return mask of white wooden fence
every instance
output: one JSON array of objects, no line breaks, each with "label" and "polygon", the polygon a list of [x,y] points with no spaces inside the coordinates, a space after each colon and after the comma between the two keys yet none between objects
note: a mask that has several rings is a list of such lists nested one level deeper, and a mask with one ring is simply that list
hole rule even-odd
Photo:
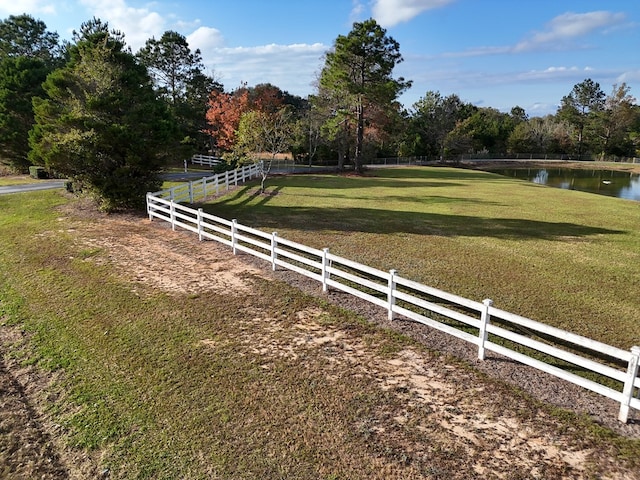
[{"label": "white wooden fence", "polygon": [[[382,271],[330,253],[328,248],[316,249],[279,237],[276,232],[268,233],[205,212],[178,203],[185,200],[192,204],[210,194],[258,175],[260,171],[259,164],[147,195],[147,210],[150,221],[156,218],[169,222],[174,230],[179,227],[197,234],[200,240],[214,240],[230,247],[235,255],[239,251],[250,254],[269,262],[274,270],[278,267],[286,268],[322,283],[323,292],[331,288],[343,291],[386,309],[390,320],[399,315],[457,337],[478,346],[478,359],[485,359],[485,351],[491,351],[548,373],[614,400],[620,404],[619,421],[628,422],[630,408],[640,410],[640,378],[638,378],[640,347],[634,346],[628,351],[553,327],[494,307],[491,300],[474,301],[430,287],[400,276],[396,270]],[[584,376],[571,372],[575,367],[588,373]]]},{"label": "white wooden fence", "polygon": [[[225,172],[212,176],[203,178],[196,181],[186,182],[158,192],[149,195],[178,202],[186,202],[193,203],[206,197],[215,194],[219,194],[221,190],[228,190],[232,186],[236,186],[240,183],[243,183],[252,178],[259,176],[262,168],[262,164],[256,163],[234,170]],[[149,199],[146,204],[149,205]]]},{"label": "white wooden fence", "polygon": [[223,163],[223,159],[216,157],[212,156],[200,155],[193,155],[191,159],[191,164],[196,164],[213,167],[219,164]]}]

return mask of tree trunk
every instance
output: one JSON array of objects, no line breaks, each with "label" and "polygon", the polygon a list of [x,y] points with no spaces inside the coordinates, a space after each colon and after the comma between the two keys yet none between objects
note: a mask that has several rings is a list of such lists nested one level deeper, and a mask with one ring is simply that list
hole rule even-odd
[{"label": "tree trunk", "polygon": [[364,131],[364,108],[361,100],[359,100],[357,108],[357,137],[354,162],[355,171],[360,174],[363,173],[363,155]]}]

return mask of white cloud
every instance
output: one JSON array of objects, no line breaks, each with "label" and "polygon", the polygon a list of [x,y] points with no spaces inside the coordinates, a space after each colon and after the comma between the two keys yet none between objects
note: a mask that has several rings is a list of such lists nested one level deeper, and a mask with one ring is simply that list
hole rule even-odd
[{"label": "white cloud", "polygon": [[152,11],[147,8],[136,8],[128,6],[124,0],[81,0],[81,2],[88,10],[90,14],[108,23],[111,28],[118,29],[125,33],[125,39],[128,45],[135,51],[142,47],[147,40],[152,37],[160,37],[165,30],[166,21],[159,13]]},{"label": "white cloud", "polygon": [[374,17],[378,23],[384,27],[388,27],[396,25],[403,22],[407,22],[425,11],[445,6],[456,0],[374,0],[372,9]]},{"label": "white cloud", "polygon": [[517,44],[514,48],[515,52],[534,50],[541,48],[561,48],[565,47],[567,43],[574,39],[585,36],[597,31],[605,31],[611,27],[620,26],[625,22],[625,14],[605,11],[596,11],[585,13],[576,13],[568,12],[554,18],[546,25],[546,29],[540,32],[536,32],[529,38]]},{"label": "white cloud", "polygon": [[22,0],[18,1],[12,0],[0,0],[0,12],[1,12],[11,15],[19,15],[26,13],[33,15],[36,14],[52,14],[56,13],[56,7],[55,3],[49,0]]},{"label": "white cloud", "polygon": [[214,28],[201,26],[186,37],[191,50],[201,49],[201,52],[205,52],[223,45],[223,38],[221,32]]},{"label": "white cloud", "polygon": [[299,44],[283,45],[273,44],[251,47],[225,47],[202,50],[204,64],[215,71],[215,75],[224,85],[226,90],[231,90],[239,86],[241,82],[247,82],[250,87],[260,83],[271,83],[293,94],[305,96],[312,90],[311,85],[315,79],[315,75],[321,67],[321,57],[328,50],[327,46],[320,43],[313,44]]},{"label": "white cloud", "polygon": [[616,79],[616,83],[620,84],[621,83],[640,82],[640,70],[633,70],[622,73]]},{"label": "white cloud", "polygon": [[359,0],[352,0],[352,9],[349,16],[351,22],[353,22],[357,21],[361,19],[362,15],[366,9],[365,5]]}]

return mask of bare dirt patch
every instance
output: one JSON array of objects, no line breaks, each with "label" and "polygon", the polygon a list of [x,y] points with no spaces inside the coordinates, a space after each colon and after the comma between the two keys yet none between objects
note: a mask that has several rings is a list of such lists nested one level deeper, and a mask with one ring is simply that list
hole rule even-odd
[{"label": "bare dirt patch", "polygon": [[[319,307],[298,311],[293,327],[268,320],[269,312],[258,311],[246,320],[270,327],[252,331],[250,341],[256,353],[264,357],[263,368],[269,368],[270,359],[283,357],[296,359],[311,351],[324,357],[326,363],[341,371],[348,369],[355,376],[372,376],[382,390],[404,401],[405,409],[389,412],[383,411],[358,428],[380,441],[401,444],[404,454],[427,459],[435,449],[447,448],[459,457],[451,460],[462,465],[473,465],[476,478],[593,478],[630,479],[640,478],[640,474],[625,468],[611,453],[596,450],[576,437],[570,429],[558,429],[555,420],[542,409],[531,408],[527,414],[522,413],[519,398],[473,371],[443,356],[435,356],[413,348],[406,348],[393,355],[382,357],[361,339],[349,332],[322,322],[325,311]],[[199,242],[195,235],[185,232],[174,232],[165,224],[138,217],[96,215],[93,220],[69,227],[69,218],[60,224],[88,251],[86,261],[112,265],[139,292],[155,289],[177,294],[196,294],[203,291],[231,289],[241,293],[251,288],[253,276],[286,281],[314,295],[322,295],[318,285],[289,271],[270,272],[265,263],[245,255],[233,256],[229,248],[213,242]],[[5,472],[12,478],[96,478],[97,471],[88,469],[78,454],[55,441],[56,429],[45,412],[43,399],[52,380],[24,373],[18,362],[8,359],[4,345],[20,342],[15,329],[0,327],[0,345],[5,360],[0,365],[0,426],[3,438],[0,477]],[[500,358],[493,357],[476,366],[495,376],[525,387],[532,395],[565,407],[570,405],[629,436],[640,436],[638,422],[625,426],[615,424],[616,405],[580,389]],[[323,297],[339,305],[358,311],[375,323],[400,330],[441,352],[450,353],[474,363],[474,350],[454,339],[408,322],[388,322],[380,310],[343,294],[333,292]],[[416,443],[409,432],[429,433],[430,443]],[[460,478],[460,472],[435,472],[433,478]],[[202,339],[203,346],[215,347],[213,339]]]}]

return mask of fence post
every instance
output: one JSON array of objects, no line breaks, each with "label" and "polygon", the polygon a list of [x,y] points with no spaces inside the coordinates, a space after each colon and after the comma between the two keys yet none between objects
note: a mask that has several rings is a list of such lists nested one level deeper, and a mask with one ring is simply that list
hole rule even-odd
[{"label": "fence post", "polygon": [[207,196],[207,179],[205,176],[202,180],[203,184],[203,201]]},{"label": "fence post", "polygon": [[388,320],[393,320],[393,308],[395,304],[395,296],[394,294],[396,287],[395,277],[398,271],[392,268],[389,272],[388,287],[387,298],[388,296]]},{"label": "fence post", "polygon": [[194,202],[193,189],[193,183],[191,180],[188,185],[189,185],[189,199],[191,204],[195,203]]},{"label": "fence post", "polygon": [[225,171],[225,186],[228,191],[229,188],[229,171]]},{"label": "fence post", "polygon": [[631,357],[629,360],[627,372],[627,378],[625,381],[622,395],[622,399],[619,414],[619,422],[627,423],[628,419],[630,404],[633,397],[635,380],[638,374],[638,370],[640,359],[640,346],[635,346],[631,348]]},{"label": "fence post", "polygon": [[150,202],[151,192],[147,192],[146,197],[146,203],[148,216],[150,221],[154,220],[153,219],[151,203]]},{"label": "fence post", "polygon": [[238,172],[237,168],[234,172],[234,186],[237,186],[238,184]]},{"label": "fence post", "polygon": [[277,245],[277,236],[278,236],[277,232],[272,232],[271,245],[271,252],[272,270],[276,272],[276,265],[277,255],[276,251]]},{"label": "fence post", "polygon": [[198,235],[199,241],[203,241],[203,237],[202,232],[203,234],[202,217],[203,209],[199,207],[197,214],[197,219]]},{"label": "fence post", "polygon": [[236,252],[236,247],[237,241],[236,237],[237,227],[237,221],[236,219],[232,219],[231,232],[231,241],[232,251],[235,256]]},{"label": "fence post", "polygon": [[479,342],[478,357],[481,361],[485,359],[485,344],[488,338],[487,326],[490,322],[490,317],[489,310],[493,303],[492,299],[486,299],[482,301],[484,307],[481,313],[480,325],[479,330]]},{"label": "fence post", "polygon": [[328,264],[328,260],[327,256],[329,252],[329,248],[323,248],[321,273],[322,281],[322,291],[326,293],[328,289],[327,280],[329,279]]},{"label": "fence post", "polygon": [[175,231],[175,204],[173,200],[171,200],[170,203],[170,218],[172,229],[173,230]]},{"label": "fence post", "polygon": [[216,197],[219,193],[219,175],[216,175],[215,178],[215,185]]}]

